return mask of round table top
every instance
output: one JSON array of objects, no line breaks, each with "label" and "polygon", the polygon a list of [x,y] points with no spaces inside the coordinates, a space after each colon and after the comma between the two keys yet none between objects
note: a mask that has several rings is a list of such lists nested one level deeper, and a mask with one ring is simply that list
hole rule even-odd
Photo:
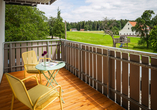
[{"label": "round table top", "polygon": [[[43,64],[43,62],[38,64],[39,65],[36,65],[35,69],[36,67],[36,69],[44,71],[53,70],[59,69],[65,66],[65,62],[61,61],[59,61],[59,63],[53,66],[48,66],[44,67]],[[46,62],[46,64],[50,63],[52,62]]]}]

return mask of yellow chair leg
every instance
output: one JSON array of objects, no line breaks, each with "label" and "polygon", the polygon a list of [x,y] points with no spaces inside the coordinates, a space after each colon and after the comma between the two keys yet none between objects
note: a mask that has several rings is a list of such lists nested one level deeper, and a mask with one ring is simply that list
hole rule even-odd
[{"label": "yellow chair leg", "polygon": [[[40,84],[42,84],[41,76],[41,72],[42,71],[38,70],[39,72]],[[38,75],[37,73],[36,75]]]},{"label": "yellow chair leg", "polygon": [[26,72],[24,70],[24,78],[26,78]]},{"label": "yellow chair leg", "polygon": [[59,96],[60,104],[61,110],[63,110],[62,101],[61,96]]},{"label": "yellow chair leg", "polygon": [[[26,78],[26,70],[24,70],[24,78]],[[25,84],[25,81],[24,82]]]},{"label": "yellow chair leg", "polygon": [[11,106],[11,110],[13,110],[13,106],[14,100],[14,95],[12,95],[12,99]]},{"label": "yellow chair leg", "polygon": [[40,84],[42,84],[41,75],[42,74],[39,74],[40,80]]},{"label": "yellow chair leg", "polygon": [[63,110],[62,101],[61,97],[62,95],[61,87],[60,86],[59,93],[59,97],[61,110]]}]

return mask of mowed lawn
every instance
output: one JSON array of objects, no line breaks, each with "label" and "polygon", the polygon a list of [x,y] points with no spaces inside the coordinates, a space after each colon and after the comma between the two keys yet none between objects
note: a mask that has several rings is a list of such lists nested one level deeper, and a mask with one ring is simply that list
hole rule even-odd
[{"label": "mowed lawn", "polygon": [[[108,46],[112,47],[113,45],[112,37],[108,35],[104,35],[104,32],[102,31],[81,31],[69,32],[68,30],[67,35],[67,40],[75,41],[80,42],[86,43],[99,45]],[[130,43],[128,45],[128,49],[136,50],[141,51],[149,52],[153,52],[153,50],[144,48],[139,46],[138,45],[138,40],[140,40],[140,38],[138,37],[127,37],[130,38]],[[117,43],[116,47],[119,48],[119,46],[122,44],[118,43]],[[115,38],[119,38],[119,36],[114,36]],[[126,49],[127,49],[127,47],[123,47]]]}]

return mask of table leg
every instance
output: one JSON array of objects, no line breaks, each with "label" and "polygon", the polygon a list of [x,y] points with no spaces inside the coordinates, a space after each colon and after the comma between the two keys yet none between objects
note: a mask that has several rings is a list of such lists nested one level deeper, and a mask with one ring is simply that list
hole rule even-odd
[{"label": "table leg", "polygon": [[[49,76],[50,76],[49,80],[52,78],[55,71],[55,69],[52,74],[48,71]],[[46,85],[46,87],[48,83],[47,81]],[[52,83],[52,82],[51,81],[51,83]]]},{"label": "table leg", "polygon": [[43,73],[45,72],[42,72],[45,77],[51,86],[54,87],[51,83],[47,76]]},{"label": "table leg", "polygon": [[[52,74],[48,71],[50,76],[50,73],[52,78],[51,81],[51,82],[55,81],[55,84],[59,85],[55,79],[55,78],[59,71],[59,68],[53,77],[53,75],[55,70],[54,70]],[[62,92],[65,92],[62,90],[61,88]],[[49,80],[50,80],[50,79],[49,78]]]},{"label": "table leg", "polygon": [[[54,84],[53,79],[54,81],[53,76],[54,70],[52,74],[48,71],[50,78],[49,79],[51,84],[53,82]],[[51,85],[47,86],[50,87],[50,86]],[[52,79],[51,80],[51,78],[52,78]]]},{"label": "table leg", "polygon": [[[60,69],[58,69],[53,78],[53,75],[55,71],[55,69],[52,73],[52,75],[49,70],[48,72],[49,76],[50,76],[48,80],[48,78],[44,73],[45,78],[49,81],[46,83],[46,87],[48,83],[50,83],[48,87],[50,87],[50,84],[53,88],[52,83],[54,79],[55,83],[55,84],[59,85],[55,79],[56,76],[59,70]],[[61,99],[63,103],[65,103],[62,97]],[[62,92],[65,92],[62,90],[61,88]],[[57,92],[57,89],[56,90]]]}]

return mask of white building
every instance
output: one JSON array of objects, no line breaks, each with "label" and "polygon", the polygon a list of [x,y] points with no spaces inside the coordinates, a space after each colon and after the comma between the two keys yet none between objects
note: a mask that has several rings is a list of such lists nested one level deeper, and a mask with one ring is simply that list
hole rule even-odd
[{"label": "white building", "polygon": [[135,31],[131,31],[133,30],[131,28],[136,25],[136,22],[134,22],[128,21],[125,26],[124,26],[122,30],[119,31],[119,35],[123,35],[136,36],[137,35]]}]

